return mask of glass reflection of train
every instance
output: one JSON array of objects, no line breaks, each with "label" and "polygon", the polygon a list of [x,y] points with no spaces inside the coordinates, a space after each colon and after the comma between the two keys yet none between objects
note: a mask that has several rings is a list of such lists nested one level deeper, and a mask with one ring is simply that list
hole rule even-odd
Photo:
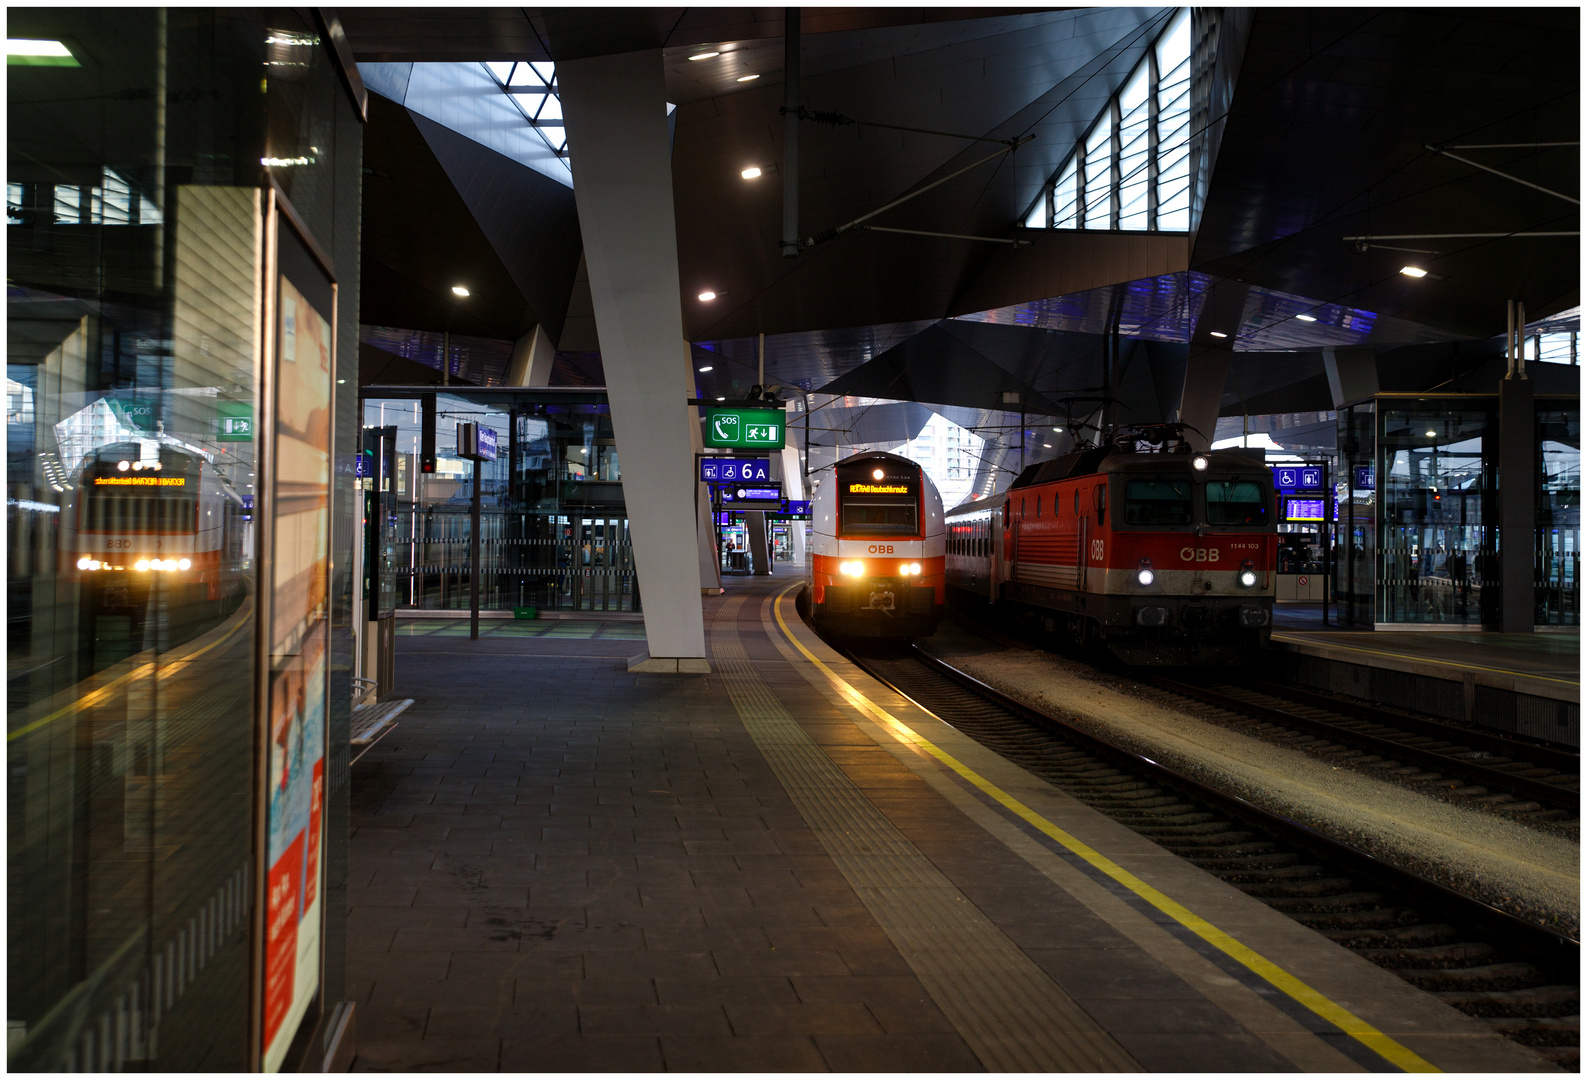
[{"label": "glass reflection of train", "polygon": [[893,454],[869,451],[836,463],[833,476],[817,488],[812,499],[813,548],[809,602],[813,624],[839,635],[862,637],[909,637],[933,634],[943,611],[945,537],[941,496],[918,464]]},{"label": "glass reflection of train", "polygon": [[1131,664],[1178,664],[1237,661],[1246,648],[1264,645],[1271,632],[1276,561],[1275,498],[1270,471],[1260,461],[1235,453],[1192,453],[1177,424],[1127,431],[1111,444],[1028,466],[1005,493],[948,512],[947,581],[951,589],[1038,619],[1044,629],[1083,644],[1100,643]]},{"label": "glass reflection of train", "polygon": [[76,496],[63,516],[62,575],[77,577],[90,591],[99,610],[143,609],[154,592],[169,606],[205,607],[216,613],[242,596],[251,549],[248,514],[244,501],[206,452],[163,436],[102,445],[83,457],[75,477]]}]

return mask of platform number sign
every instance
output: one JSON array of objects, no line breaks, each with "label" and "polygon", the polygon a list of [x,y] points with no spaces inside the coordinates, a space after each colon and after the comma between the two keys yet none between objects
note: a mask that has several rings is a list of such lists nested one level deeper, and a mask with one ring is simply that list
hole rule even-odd
[{"label": "platform number sign", "polygon": [[763,409],[713,408],[706,411],[705,445],[713,447],[780,449],[784,446],[785,432],[785,414],[782,410]]}]

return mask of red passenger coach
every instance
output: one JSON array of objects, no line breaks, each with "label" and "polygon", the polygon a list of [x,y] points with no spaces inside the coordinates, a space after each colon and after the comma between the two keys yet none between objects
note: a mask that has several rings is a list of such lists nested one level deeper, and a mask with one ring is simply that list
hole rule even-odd
[{"label": "red passenger coach", "polygon": [[810,609],[815,625],[842,636],[911,637],[933,634],[944,606],[945,538],[941,496],[918,464],[893,454],[873,452],[854,456],[835,464],[833,474],[817,488],[812,501],[813,545]]},{"label": "red passenger coach", "polygon": [[1192,453],[1175,425],[1124,432],[1114,444],[1031,465],[999,499],[962,505],[949,514],[948,584],[992,603],[1016,606],[1040,617],[1045,627],[1082,643],[1099,642],[1133,664],[1179,664],[1237,660],[1245,649],[1266,644],[1271,631],[1276,556],[1275,499],[1270,473],[1262,462],[1238,453]]}]

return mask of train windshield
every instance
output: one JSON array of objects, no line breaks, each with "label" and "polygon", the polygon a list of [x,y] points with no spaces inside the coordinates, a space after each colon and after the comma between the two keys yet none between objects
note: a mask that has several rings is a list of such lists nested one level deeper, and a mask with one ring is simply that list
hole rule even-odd
[{"label": "train windshield", "polygon": [[146,533],[193,532],[195,525],[197,505],[193,497],[180,495],[173,497],[139,493],[130,494],[120,490],[104,491],[91,488],[84,491],[83,531],[95,533]]},{"label": "train windshield", "polygon": [[1191,520],[1191,484],[1186,480],[1148,479],[1132,479],[1126,484],[1125,495],[1124,520],[1128,525],[1188,525]]},{"label": "train windshield", "polygon": [[844,535],[877,536],[918,535],[917,516],[917,505],[913,502],[880,503],[874,502],[858,503],[850,502],[843,506],[842,529]]},{"label": "train windshield", "polygon": [[1211,480],[1206,484],[1207,520],[1210,525],[1228,525],[1261,526],[1268,522],[1268,507],[1261,485],[1255,481],[1231,479],[1227,480]]}]

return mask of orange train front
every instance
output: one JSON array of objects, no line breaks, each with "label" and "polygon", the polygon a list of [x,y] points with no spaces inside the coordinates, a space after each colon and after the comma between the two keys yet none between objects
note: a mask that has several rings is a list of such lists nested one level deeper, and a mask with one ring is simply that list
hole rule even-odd
[{"label": "orange train front", "polygon": [[815,625],[838,635],[860,637],[915,637],[934,633],[944,606],[946,536],[941,496],[918,464],[896,455],[870,451],[839,461],[812,498],[813,546],[810,609]]},{"label": "orange train front", "polygon": [[1098,642],[1132,664],[1180,664],[1238,661],[1247,649],[1265,645],[1271,632],[1277,542],[1275,497],[1270,472],[1260,460],[1238,453],[1194,452],[1169,425],[1143,432],[1152,443],[1130,435],[1111,445],[1032,465],[998,498],[959,506],[948,514],[948,585],[1016,613],[1035,617],[1047,631],[1087,644]]}]

